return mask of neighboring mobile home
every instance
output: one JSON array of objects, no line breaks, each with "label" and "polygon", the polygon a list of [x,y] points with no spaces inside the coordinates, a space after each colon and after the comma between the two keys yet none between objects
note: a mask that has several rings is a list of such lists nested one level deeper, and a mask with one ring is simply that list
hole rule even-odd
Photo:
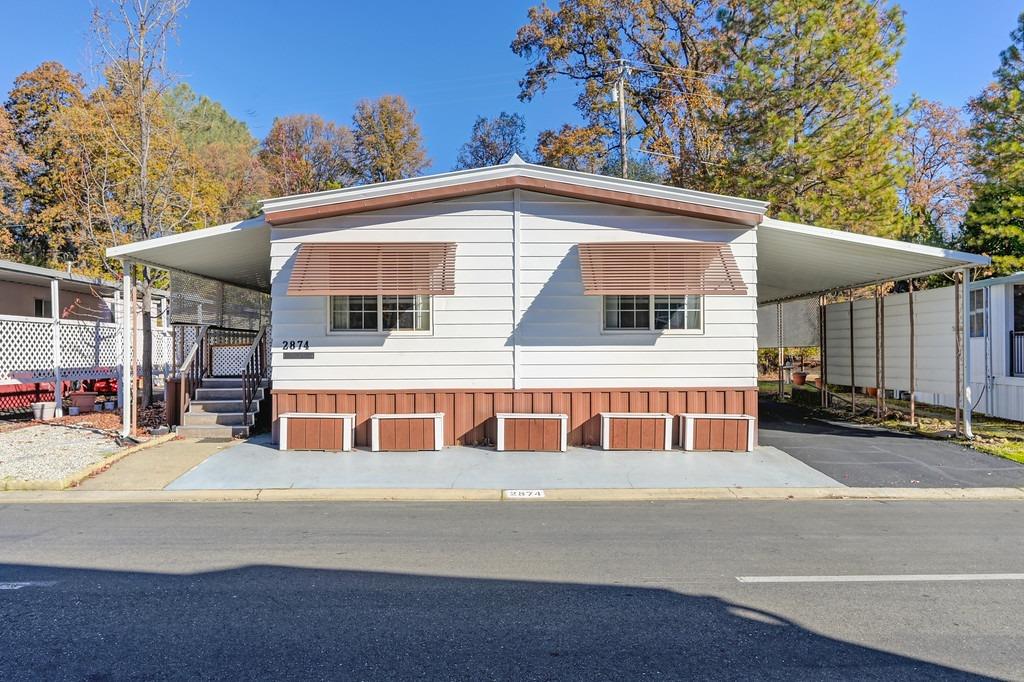
[{"label": "neighboring mobile home", "polygon": [[[766,219],[766,203],[526,164],[517,158],[505,165],[264,201],[261,218],[111,249],[108,255],[271,293],[272,356],[269,374],[276,430],[285,414],[306,420],[302,430],[334,429],[322,421],[351,415],[357,447],[388,438],[440,440],[447,445],[528,444],[564,423],[568,445],[599,445],[620,427],[625,446],[662,445],[660,419],[667,414],[671,444],[681,445],[680,414],[696,414],[705,447],[730,449],[752,444],[743,433],[757,415],[757,304],[863,283],[987,263],[985,258]],[[520,416],[536,417],[518,430],[507,422]],[[423,418],[394,424],[387,419],[411,413]],[[719,424],[710,415],[732,415]],[[643,415],[634,428],[628,417]]]}]

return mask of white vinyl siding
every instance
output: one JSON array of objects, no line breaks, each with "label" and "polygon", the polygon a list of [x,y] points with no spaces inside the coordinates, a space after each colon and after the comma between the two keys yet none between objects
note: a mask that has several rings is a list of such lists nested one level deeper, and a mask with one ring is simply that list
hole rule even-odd
[{"label": "white vinyl siding", "polygon": [[[272,327],[274,339],[307,338],[315,359],[285,359],[278,343],[274,345],[273,370],[274,387],[284,389],[499,388],[512,386],[512,351],[508,341],[512,331],[512,192],[502,192],[447,201],[318,220],[272,230]],[[328,297],[286,295],[291,259],[298,245],[304,242],[340,242],[347,241],[456,241],[455,295],[431,298],[432,332],[330,333]]]},{"label": "white vinyl siding", "polygon": [[[756,386],[756,231],[691,218],[523,191],[520,209],[520,323],[517,333],[517,351],[521,388],[568,387],[725,387]],[[704,319],[701,334],[675,334],[672,330],[646,333],[606,333],[603,327],[604,304],[601,296],[583,296],[577,245],[582,242],[623,241],[673,241],[678,239],[730,243],[748,290],[747,296],[704,296]]]},{"label": "white vinyl siding", "polygon": [[[272,228],[273,338],[308,339],[315,359],[286,359],[275,343],[273,363],[274,387],[282,390],[513,388],[517,371],[519,388],[664,387],[756,387],[756,231],[713,222],[521,191],[518,235],[519,301],[514,307],[514,193],[509,191]],[[354,241],[456,241],[455,295],[432,297],[433,332],[427,335],[331,333],[327,297],[286,296],[291,260],[299,243]],[[702,325],[697,334],[670,330],[635,334],[604,333],[602,296],[583,296],[576,244],[591,241],[666,241],[678,239],[729,242],[750,292],[745,296],[708,296],[703,298]]]}]

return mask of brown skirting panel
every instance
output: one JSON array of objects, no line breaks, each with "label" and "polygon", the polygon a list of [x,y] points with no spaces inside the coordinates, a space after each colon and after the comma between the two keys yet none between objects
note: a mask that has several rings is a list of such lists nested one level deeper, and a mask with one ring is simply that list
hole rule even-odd
[{"label": "brown skirting panel", "polygon": [[[278,415],[289,412],[356,413],[355,445],[369,447],[371,437],[369,417],[376,413],[444,413],[444,445],[473,445],[494,444],[497,440],[495,414],[500,412],[537,413],[561,413],[569,416],[568,444],[600,446],[601,437],[599,412],[621,412],[716,413],[757,415],[757,387],[739,388],[636,389],[615,389],[457,390],[364,391],[272,389],[274,438],[277,439]],[[673,428],[673,438],[678,439],[678,417]]]}]

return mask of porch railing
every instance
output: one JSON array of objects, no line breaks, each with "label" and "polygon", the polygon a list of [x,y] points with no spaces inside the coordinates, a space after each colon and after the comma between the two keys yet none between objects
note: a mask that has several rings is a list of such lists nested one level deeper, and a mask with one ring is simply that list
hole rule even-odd
[{"label": "porch railing", "polygon": [[1024,376],[1024,331],[1011,331],[1009,334],[1009,359],[1010,363],[1009,372],[1009,376],[1018,377]]},{"label": "porch railing", "polygon": [[201,386],[203,378],[209,374],[209,361],[210,357],[208,337],[209,326],[201,326],[196,334],[195,341],[185,357],[180,367],[179,372],[181,383],[179,391],[179,415],[185,415],[188,411],[190,404],[195,398],[196,392]]},{"label": "porch railing", "polygon": [[248,425],[248,419],[255,396],[260,387],[269,367],[268,357],[269,353],[269,347],[267,331],[267,327],[262,327],[253,341],[249,349],[242,372],[243,410],[244,423]]}]

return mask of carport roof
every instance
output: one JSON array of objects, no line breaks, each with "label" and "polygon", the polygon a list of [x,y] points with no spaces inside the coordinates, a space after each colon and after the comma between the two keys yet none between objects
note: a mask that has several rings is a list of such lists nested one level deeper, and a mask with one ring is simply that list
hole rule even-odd
[{"label": "carport roof", "polygon": [[270,228],[261,216],[251,219],[143,241],[107,249],[107,255],[169,270],[173,270],[264,292],[270,291]]},{"label": "carport roof", "polygon": [[990,264],[990,259],[986,256],[766,218],[757,228],[758,280],[758,299],[761,304],[808,297],[831,291],[923,276],[965,267],[982,267]]},{"label": "carport roof", "polygon": [[[388,205],[437,200],[465,192],[497,190],[489,184],[485,189],[480,182],[501,183],[510,180],[549,183],[550,192],[636,206],[648,202],[648,209],[693,216],[701,211],[723,212],[719,219],[731,228],[752,218],[748,225],[757,225],[758,281],[757,285],[759,304],[813,296],[819,293],[932,274],[959,268],[986,266],[991,260],[984,256],[760,217],[764,202],[713,195],[583,173],[553,169],[517,161],[500,166],[263,201],[264,210],[270,215],[284,216],[286,225],[301,212],[309,220],[337,212],[383,206],[373,202],[386,200]],[[167,269],[180,271],[265,292],[270,289],[270,217],[262,216],[252,219],[111,248],[107,255]],[[457,186],[459,191],[447,192],[448,186]],[[527,184],[534,191],[546,191]]]}]

